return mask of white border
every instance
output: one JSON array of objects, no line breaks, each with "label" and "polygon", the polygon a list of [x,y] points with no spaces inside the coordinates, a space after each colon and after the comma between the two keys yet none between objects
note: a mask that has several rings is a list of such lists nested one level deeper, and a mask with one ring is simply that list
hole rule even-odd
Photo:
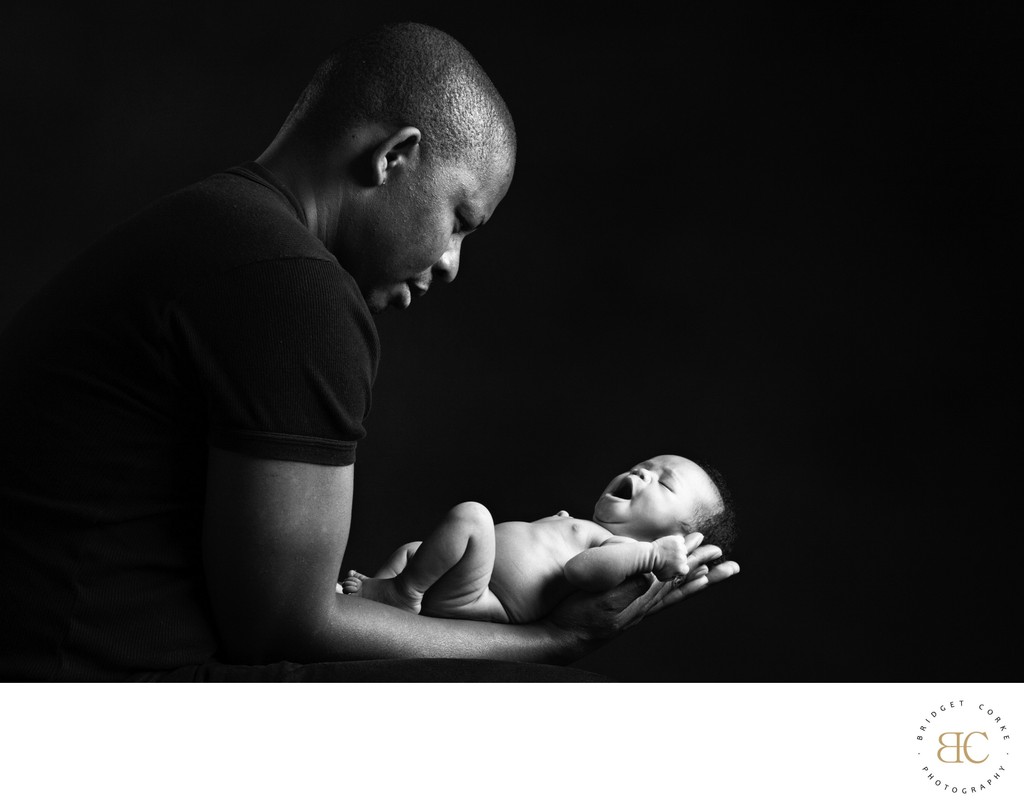
[{"label": "white border", "polygon": [[53,805],[60,801],[100,800],[106,806],[277,805],[315,801],[488,806],[561,805],[605,806],[644,803],[732,805],[741,800],[781,800],[790,806],[953,805],[1018,808],[1024,804],[1024,768],[1010,755],[1005,776],[984,794],[954,796],[928,788],[918,770],[914,732],[927,712],[952,699],[983,700],[1004,712],[1013,748],[1024,727],[1024,687],[1008,683],[640,684],[209,685],[1,685],[0,704],[4,710],[2,795],[10,806]]}]

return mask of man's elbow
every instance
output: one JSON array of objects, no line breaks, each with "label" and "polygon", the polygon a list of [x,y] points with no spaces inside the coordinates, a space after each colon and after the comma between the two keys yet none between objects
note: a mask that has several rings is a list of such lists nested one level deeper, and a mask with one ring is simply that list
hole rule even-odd
[{"label": "man's elbow", "polygon": [[268,664],[285,661],[302,663],[318,661],[316,650],[316,638],[323,630],[328,617],[321,606],[306,605],[300,608],[294,608],[284,613],[264,613],[258,608],[249,609],[244,616],[237,614],[221,616],[217,621],[219,646],[218,659],[224,663],[251,665]]}]

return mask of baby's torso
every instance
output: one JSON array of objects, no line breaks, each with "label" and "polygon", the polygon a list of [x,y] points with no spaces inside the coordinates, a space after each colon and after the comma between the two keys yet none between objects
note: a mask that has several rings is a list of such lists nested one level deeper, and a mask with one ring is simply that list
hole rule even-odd
[{"label": "baby's torso", "polygon": [[566,561],[582,551],[600,543],[610,533],[591,521],[564,516],[552,516],[532,522],[503,522],[495,525],[496,553],[490,588],[502,603],[513,623],[531,622],[549,613],[572,589],[565,580],[562,569]]}]

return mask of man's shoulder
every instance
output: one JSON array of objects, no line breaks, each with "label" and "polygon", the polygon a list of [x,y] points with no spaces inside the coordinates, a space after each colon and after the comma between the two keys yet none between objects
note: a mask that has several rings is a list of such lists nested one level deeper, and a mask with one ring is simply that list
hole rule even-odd
[{"label": "man's shoulder", "polygon": [[[297,204],[285,192],[242,173],[226,169],[163,196],[118,225],[78,256],[55,285],[85,296],[96,306],[129,305],[145,311],[208,311],[211,321],[246,305],[254,312],[289,310],[289,304],[307,320],[319,311],[324,321],[333,322],[329,305],[349,307],[370,342],[374,342],[372,322],[354,279],[340,265],[335,257],[308,228]],[[310,309],[311,299],[319,305]]]},{"label": "man's shoulder", "polygon": [[247,264],[286,259],[317,260],[337,265],[337,259],[309,229],[297,204],[286,192],[233,169],[226,169],[170,192],[147,205],[111,229],[77,258],[75,262],[93,267],[105,267],[116,276],[123,267],[133,274],[145,266],[157,273],[166,272],[183,280],[205,276]]},{"label": "man's shoulder", "polygon": [[336,262],[336,258],[309,229],[295,200],[283,190],[240,167],[215,173],[164,197],[140,215],[140,225],[166,235],[182,249],[193,247],[221,265],[293,258],[310,258]]}]

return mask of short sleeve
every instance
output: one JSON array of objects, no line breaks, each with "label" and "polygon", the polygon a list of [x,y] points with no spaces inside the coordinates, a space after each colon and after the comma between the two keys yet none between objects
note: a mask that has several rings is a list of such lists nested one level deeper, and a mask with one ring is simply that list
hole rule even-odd
[{"label": "short sleeve", "polygon": [[208,415],[208,444],[257,457],[346,466],[354,462],[357,442],[365,436],[364,421],[369,412],[379,353],[379,340],[371,316],[353,278],[335,262],[317,258],[291,258],[262,261],[209,275],[181,294],[168,310],[167,327],[172,346],[174,372],[189,380],[202,398],[201,407]]}]

